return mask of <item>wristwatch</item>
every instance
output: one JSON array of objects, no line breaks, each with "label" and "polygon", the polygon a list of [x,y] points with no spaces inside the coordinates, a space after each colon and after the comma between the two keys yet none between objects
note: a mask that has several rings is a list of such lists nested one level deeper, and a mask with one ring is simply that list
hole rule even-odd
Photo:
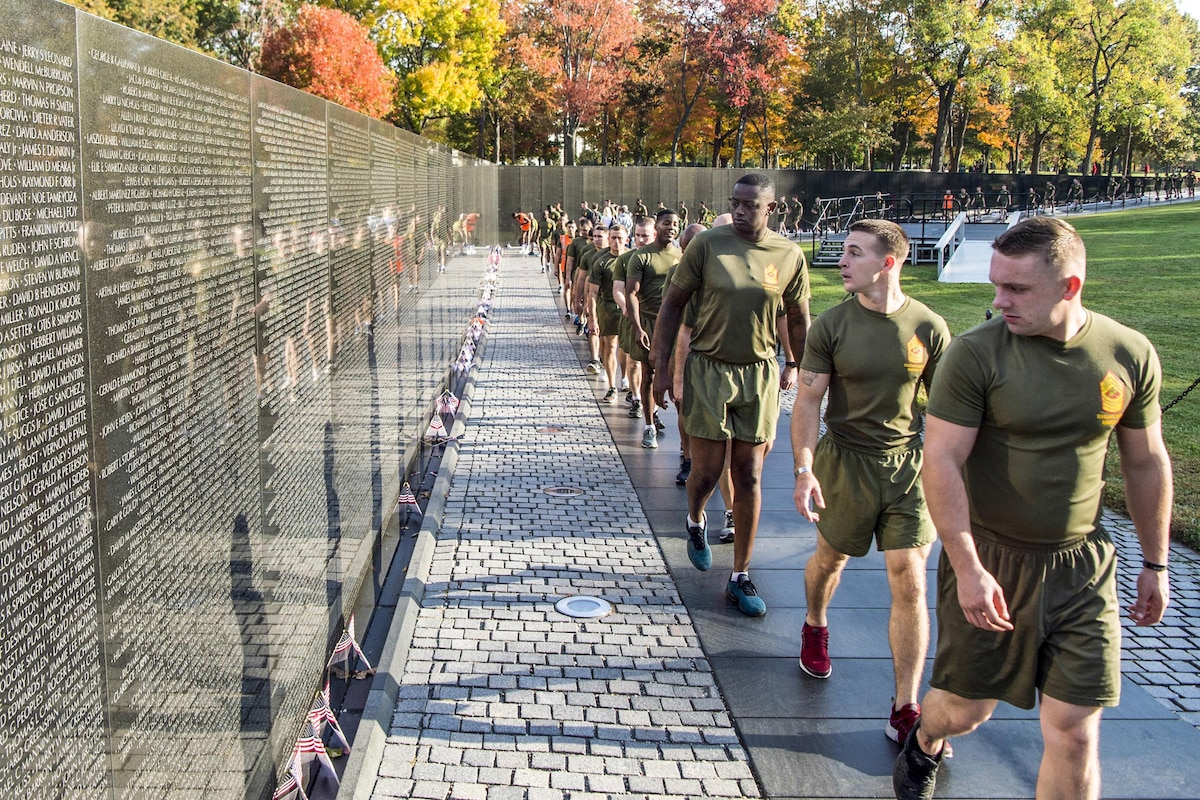
[{"label": "wristwatch", "polygon": [[786,361],[784,364],[785,368],[798,368],[799,365],[798,362],[792,361]]},{"label": "wristwatch", "polygon": [[808,473],[812,470],[808,466],[800,466],[794,470],[794,475],[797,477],[803,474]]}]

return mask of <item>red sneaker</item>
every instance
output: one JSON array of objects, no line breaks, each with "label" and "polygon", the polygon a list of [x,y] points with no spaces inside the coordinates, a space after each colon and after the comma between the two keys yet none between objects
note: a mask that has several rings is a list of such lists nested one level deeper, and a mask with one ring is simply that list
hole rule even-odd
[{"label": "red sneaker", "polygon": [[910,732],[918,723],[921,713],[920,705],[916,703],[909,703],[897,709],[893,707],[885,731],[888,738],[902,745],[907,739]]},{"label": "red sneaker", "polygon": [[828,653],[829,632],[827,627],[814,627],[804,622],[802,629],[802,643],[800,657],[800,668],[811,677],[819,679],[826,679],[830,677],[832,670],[831,663]]}]

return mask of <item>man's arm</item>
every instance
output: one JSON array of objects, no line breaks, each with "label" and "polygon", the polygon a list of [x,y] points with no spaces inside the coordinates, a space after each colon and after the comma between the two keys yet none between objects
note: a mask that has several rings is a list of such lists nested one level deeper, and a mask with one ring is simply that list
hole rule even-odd
[{"label": "man's arm", "polygon": [[929,415],[926,421],[924,456],[921,478],[929,510],[945,552],[956,574],[958,599],[965,617],[972,624],[985,630],[998,631],[1013,630],[1003,590],[979,560],[970,528],[968,499],[962,469],[974,445],[978,429],[956,425]]},{"label": "man's arm", "polygon": [[818,373],[806,369],[801,371],[793,408],[790,432],[795,469],[807,468],[805,472],[795,475],[794,502],[801,515],[810,522],[817,522],[820,517],[815,509],[825,507],[820,484],[812,470],[814,451],[819,437],[820,411],[821,402],[831,381],[830,373]]},{"label": "man's arm", "polygon": [[627,314],[627,302],[628,296],[626,292],[626,281],[614,279],[612,286],[613,299],[617,304],[620,311],[623,315]]},{"label": "man's arm", "polygon": [[654,370],[653,385],[653,397],[656,404],[661,407],[665,407],[665,395],[672,382],[667,367],[679,330],[684,309],[694,292],[672,283],[667,289],[655,323],[655,334],[651,343],[650,362]]},{"label": "man's arm", "polygon": [[[1116,427],[1116,433],[1126,491],[1126,503],[1141,545],[1144,561],[1166,566],[1169,552],[1169,532],[1173,493],[1171,463],[1161,435],[1161,421],[1143,429]],[[1155,571],[1144,567],[1137,578],[1137,600],[1128,610],[1131,619],[1139,626],[1157,624],[1162,618],[1169,601],[1169,585],[1166,570]]]},{"label": "man's arm", "polygon": [[597,305],[599,285],[589,277],[586,284],[585,312],[587,317],[587,333],[591,334],[598,333],[599,329],[598,324]]},{"label": "man's arm", "polygon": [[791,348],[793,354],[800,354],[804,353],[808,329],[811,324],[811,319],[809,307],[809,302],[806,298],[798,304],[790,304],[786,305],[787,330]]},{"label": "man's arm", "polygon": [[640,296],[641,280],[633,274],[627,274],[626,286],[627,294],[628,317],[631,323],[635,339],[641,343],[643,347],[649,347],[648,337],[641,324],[640,317]]},{"label": "man's arm", "polygon": [[795,386],[799,367],[787,365],[797,363],[797,358],[791,346],[791,338],[789,334],[787,316],[778,314],[776,320],[777,332],[777,337],[784,355],[785,365],[780,374],[780,390],[789,390]]}]

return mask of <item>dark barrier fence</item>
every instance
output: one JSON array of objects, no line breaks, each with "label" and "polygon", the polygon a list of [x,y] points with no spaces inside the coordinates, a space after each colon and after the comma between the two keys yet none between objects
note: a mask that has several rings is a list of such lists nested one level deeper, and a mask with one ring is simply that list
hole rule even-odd
[{"label": "dark barrier fence", "polygon": [[818,199],[842,198],[851,203],[855,197],[886,196],[901,216],[927,216],[941,213],[945,191],[951,191],[957,209],[963,190],[972,201],[980,189],[991,209],[1000,201],[1013,208],[1033,207],[1044,199],[1047,181],[1054,183],[1056,200],[1061,206],[1067,199],[1073,177],[1079,177],[1084,198],[1130,198],[1137,190],[1153,192],[1154,174],[1126,181],[1099,175],[1083,177],[1062,174],[936,173],[925,171],[900,171],[896,172],[722,169],[716,168],[503,166],[499,168],[499,228],[510,240],[517,237],[509,214],[518,210],[540,211],[550,204],[563,202],[565,210],[577,218],[581,201],[603,204],[608,199],[633,209],[640,198],[652,214],[660,202],[678,211],[681,202],[687,207],[691,221],[697,221],[701,201],[718,214],[724,211],[734,182],[747,172],[765,172],[775,180],[778,196],[797,197],[805,206],[806,223],[812,224]]},{"label": "dark barrier fence", "polygon": [[498,181],[495,168],[332,104],[48,0],[0,0],[0,405],[0,727],[5,731],[0,796],[18,798],[241,798],[267,795],[305,720],[333,646],[356,600],[419,443],[427,414],[454,358],[477,297],[453,296],[436,281],[437,242],[457,235],[463,215],[488,210],[475,236],[491,240]]}]

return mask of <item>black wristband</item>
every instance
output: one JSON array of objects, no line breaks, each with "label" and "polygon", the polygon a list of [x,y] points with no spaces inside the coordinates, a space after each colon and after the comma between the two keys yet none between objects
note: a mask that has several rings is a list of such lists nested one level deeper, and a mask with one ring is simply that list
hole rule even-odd
[{"label": "black wristband", "polygon": [[785,368],[798,368],[799,364],[794,361],[786,361],[784,364]]},{"label": "black wristband", "polygon": [[1143,568],[1156,572],[1164,572],[1168,568],[1166,564],[1161,564],[1153,563],[1143,558]]}]

